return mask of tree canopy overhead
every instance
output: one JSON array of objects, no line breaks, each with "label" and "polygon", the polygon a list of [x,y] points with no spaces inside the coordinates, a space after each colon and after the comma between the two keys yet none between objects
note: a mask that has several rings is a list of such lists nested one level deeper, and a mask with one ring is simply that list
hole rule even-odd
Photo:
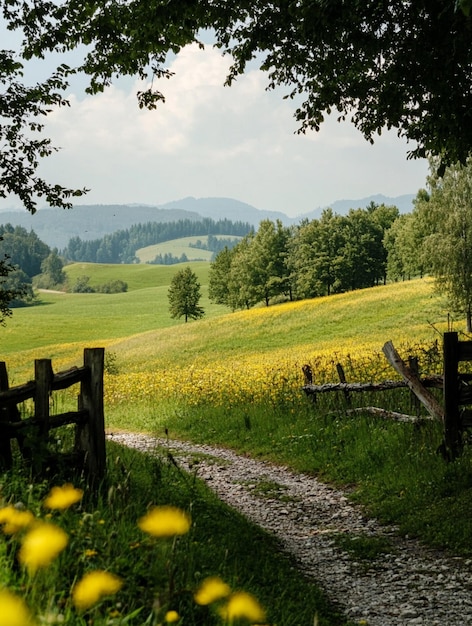
[{"label": "tree canopy overhead", "polygon": [[[287,97],[301,99],[295,114],[301,131],[319,128],[326,114],[337,112],[339,119],[350,119],[370,142],[385,128],[396,128],[399,135],[413,142],[410,157],[441,156],[441,168],[457,161],[465,162],[472,145],[472,22],[469,0],[273,0],[236,0],[230,3],[217,0],[0,0],[3,18],[9,29],[21,31],[24,40],[20,51],[0,50],[0,117],[7,122],[0,126],[0,194],[17,193],[29,211],[34,211],[38,195],[54,206],[68,206],[68,198],[84,190],[71,190],[41,180],[36,174],[38,159],[54,150],[46,139],[30,140],[31,131],[43,130],[38,120],[51,106],[66,104],[62,94],[69,72],[78,70],[90,76],[88,91],[96,94],[120,75],[132,75],[149,79],[149,86],[138,94],[139,106],[153,108],[165,95],[153,83],[153,79],[172,76],[165,63],[169,53],[177,53],[188,44],[198,42],[202,29],[212,29],[216,46],[235,59],[227,80],[228,85],[256,59],[268,76],[268,88],[284,87]],[[50,80],[28,89],[21,82],[22,62],[54,52],[81,49],[84,56],[74,69],[62,65]]]}]

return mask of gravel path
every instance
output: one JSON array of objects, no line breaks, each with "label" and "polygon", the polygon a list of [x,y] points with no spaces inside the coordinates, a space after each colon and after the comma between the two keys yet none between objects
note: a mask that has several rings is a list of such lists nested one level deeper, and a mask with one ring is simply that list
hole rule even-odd
[{"label": "gravel path", "polygon": [[[349,619],[373,626],[397,626],[424,625],[458,626],[472,625],[472,560],[450,557],[425,547],[415,540],[401,538],[392,527],[381,526],[375,519],[365,518],[361,508],[351,503],[345,493],[327,486],[311,476],[294,473],[286,468],[238,455],[228,450],[128,433],[108,434],[109,440],[147,452],[163,447],[169,450],[182,468],[197,473],[220,498],[264,529],[277,536],[283,549],[294,557],[300,569],[315,580],[333,601],[340,605]],[[337,547],[334,537],[340,533],[376,537],[386,537],[393,546],[392,551],[371,562],[355,562],[351,556]]]}]

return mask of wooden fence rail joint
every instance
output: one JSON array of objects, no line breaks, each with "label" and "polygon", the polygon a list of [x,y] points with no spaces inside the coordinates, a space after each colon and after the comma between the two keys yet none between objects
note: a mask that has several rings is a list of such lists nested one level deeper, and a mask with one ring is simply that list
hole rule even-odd
[{"label": "wooden fence rail joint", "polygon": [[[313,398],[318,394],[330,392],[344,392],[347,407],[345,415],[366,412],[382,417],[402,422],[420,423],[430,420],[439,421],[443,426],[444,440],[438,449],[447,460],[453,460],[461,454],[464,439],[463,435],[465,430],[472,427],[472,409],[463,407],[472,404],[472,373],[459,371],[459,362],[472,361],[472,341],[459,341],[457,332],[446,332],[443,339],[443,376],[434,375],[419,377],[417,359],[409,357],[409,365],[403,361],[391,341],[385,343],[382,350],[387,360],[400,376],[402,380],[387,380],[382,382],[354,383],[346,382],[342,366],[338,364],[337,369],[340,382],[317,385],[313,384],[313,374],[309,364],[302,367],[306,382],[302,388],[305,393]],[[351,408],[350,392],[372,392],[398,389],[404,387],[409,388],[415,398],[417,417],[393,412],[377,407]],[[442,403],[431,393],[430,388],[442,389],[443,399]],[[425,407],[430,416],[421,418],[418,410],[419,402]]]},{"label": "wooden fence rail joint", "polygon": [[[86,471],[90,483],[97,486],[105,475],[106,460],[103,392],[104,348],[84,349],[84,365],[59,372],[54,374],[50,359],[39,359],[35,361],[35,379],[15,387],[9,387],[7,370],[5,362],[0,362],[0,467],[7,468],[12,466],[11,440],[16,438],[23,454],[22,442],[25,436],[36,438],[38,451],[47,444],[49,430],[67,425],[75,425],[75,440],[73,456],[81,460],[82,466],[76,468],[77,472]],[[68,388],[80,383],[80,390],[77,403],[77,410],[50,415],[50,398],[53,392]],[[17,405],[31,399],[34,403],[34,416],[22,420]]]}]

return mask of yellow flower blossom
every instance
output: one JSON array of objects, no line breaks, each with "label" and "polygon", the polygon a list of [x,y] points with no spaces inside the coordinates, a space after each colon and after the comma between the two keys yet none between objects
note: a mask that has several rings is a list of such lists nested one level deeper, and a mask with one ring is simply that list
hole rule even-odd
[{"label": "yellow flower blossom", "polygon": [[59,527],[55,525],[47,523],[40,523],[27,533],[24,538],[18,556],[20,563],[26,566],[32,574],[39,568],[46,567],[64,550],[68,543],[69,539],[67,533]]},{"label": "yellow flower blossom", "polygon": [[31,511],[19,509],[11,505],[0,509],[0,524],[2,525],[2,529],[5,534],[14,534],[25,528],[33,523],[35,519],[35,517]]},{"label": "yellow flower blossom", "polygon": [[89,558],[92,557],[96,556],[98,554],[96,550],[92,549],[86,549],[84,553],[84,556]]},{"label": "yellow flower blossom", "polygon": [[204,580],[194,596],[195,602],[200,605],[208,605],[220,599],[228,596],[231,592],[230,587],[218,577],[208,577]]},{"label": "yellow flower blossom", "polygon": [[165,616],[165,621],[168,623],[174,623],[178,621],[179,621],[180,617],[177,611],[173,610],[167,611],[167,612]]},{"label": "yellow flower blossom", "polygon": [[23,600],[16,595],[5,589],[0,589],[0,622],[1,626],[26,626],[33,625],[33,620],[29,610]]},{"label": "yellow flower blossom", "polygon": [[265,612],[260,605],[256,598],[247,592],[236,592],[230,597],[226,606],[221,609],[221,614],[223,618],[231,623],[235,620],[242,619],[247,619],[253,624],[255,623],[260,624],[265,621]]},{"label": "yellow flower blossom", "polygon": [[44,501],[44,507],[51,509],[65,510],[82,499],[83,495],[83,491],[74,487],[72,484],[67,483],[60,487],[58,486],[53,487]]},{"label": "yellow flower blossom", "polygon": [[189,530],[191,525],[191,521],[190,517],[187,513],[176,507],[170,506],[159,506],[153,508],[145,515],[138,520],[138,525],[141,530],[155,537],[169,537],[186,534]]},{"label": "yellow flower blossom", "polygon": [[82,579],[76,584],[73,590],[72,595],[73,602],[76,608],[81,611],[86,610],[91,607],[105,597],[117,593],[121,588],[123,584],[122,580],[114,574],[101,570],[95,570],[84,575]]}]

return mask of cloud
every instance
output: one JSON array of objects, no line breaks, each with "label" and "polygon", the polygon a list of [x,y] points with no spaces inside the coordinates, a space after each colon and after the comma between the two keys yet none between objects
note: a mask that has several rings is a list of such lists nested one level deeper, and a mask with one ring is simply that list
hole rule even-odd
[{"label": "cloud", "polygon": [[190,45],[174,59],[170,67],[175,76],[156,85],[166,96],[166,104],[159,104],[156,111],[139,110],[135,94],[145,86],[140,82],[121,81],[93,98],[71,93],[71,107],[58,110],[48,118],[47,129],[55,144],[63,148],[57,155],[45,161],[42,172],[62,184],[91,187],[87,202],[142,202],[158,204],[186,196],[229,196],[248,202],[260,208],[279,210],[295,215],[342,198],[358,198],[377,193],[392,195],[414,192],[425,183],[426,163],[406,161],[407,145],[393,133],[385,133],[373,147],[348,123],[338,124],[332,116],[327,119],[320,132],[297,136],[293,101],[282,99],[283,91],[266,92],[267,77],[254,68],[230,87],[223,86],[231,60],[210,47],[204,51]]}]

